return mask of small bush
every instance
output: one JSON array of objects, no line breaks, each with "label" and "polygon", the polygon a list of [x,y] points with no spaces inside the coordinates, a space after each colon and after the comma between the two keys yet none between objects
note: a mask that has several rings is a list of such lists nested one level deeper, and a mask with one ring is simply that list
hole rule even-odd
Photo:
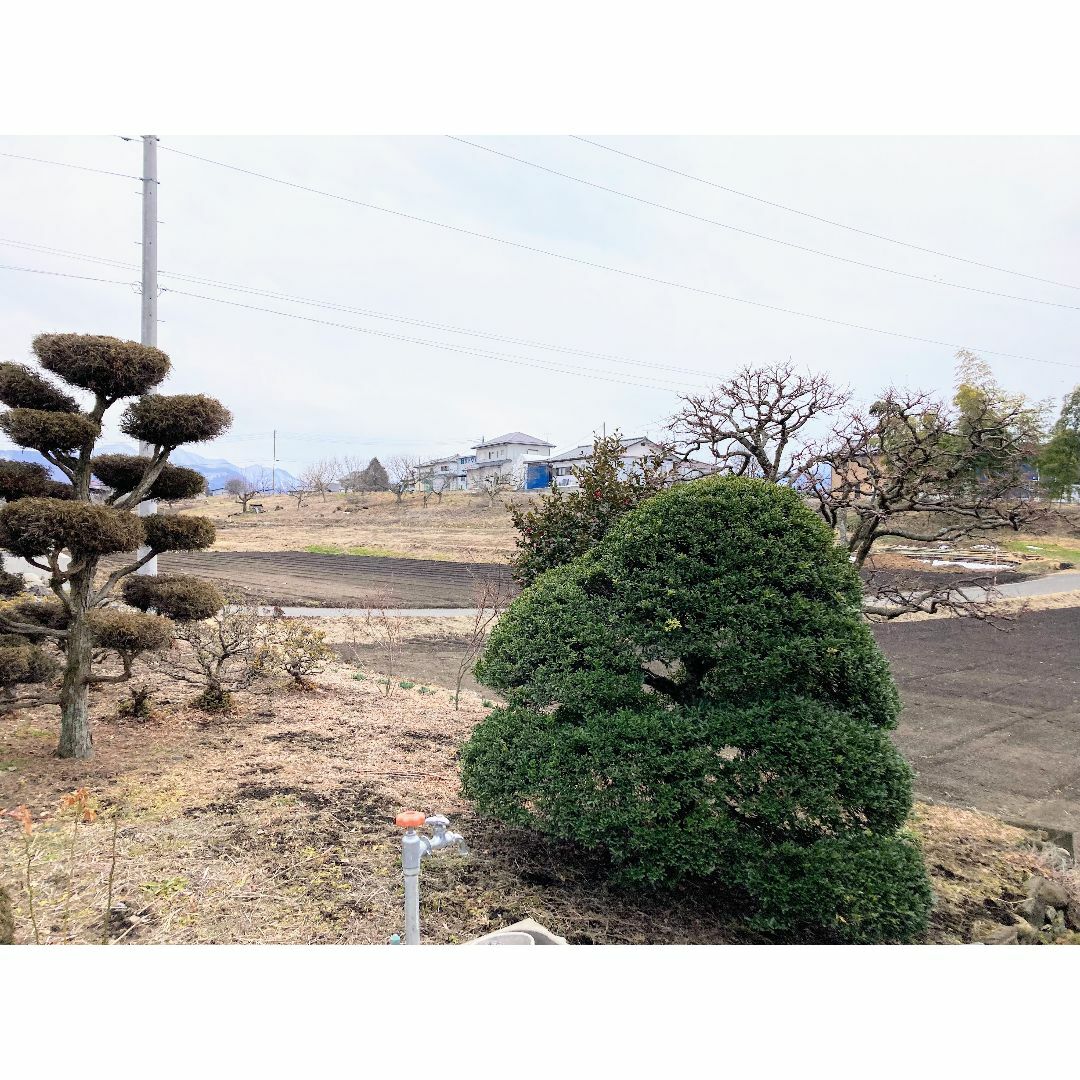
[{"label": "small bush", "polygon": [[147,544],[157,552],[202,550],[211,546],[215,540],[216,532],[214,525],[209,519],[195,516],[178,516],[154,514],[141,519],[145,530]]},{"label": "small bush", "polygon": [[311,687],[309,676],[319,673],[334,656],[334,651],[325,642],[325,632],[314,629],[298,619],[282,619],[270,632],[256,654],[255,667],[265,674],[272,674],[279,671],[289,675],[298,687],[307,689]]},{"label": "small bush", "polygon": [[196,578],[178,575],[149,576],[145,575],[133,575],[124,579],[121,585],[121,592],[126,604],[144,611],[152,608],[157,613],[178,621],[196,621],[210,618],[223,606],[224,600],[219,590],[211,584]]},{"label": "small bush", "polygon": [[401,680],[398,684],[401,689],[409,690],[415,687],[417,685],[415,683],[409,680]]},{"label": "small bush", "polygon": [[163,649],[173,641],[173,625],[167,618],[155,615],[106,608],[89,611],[87,620],[95,645],[125,655],[134,655],[142,652]]}]

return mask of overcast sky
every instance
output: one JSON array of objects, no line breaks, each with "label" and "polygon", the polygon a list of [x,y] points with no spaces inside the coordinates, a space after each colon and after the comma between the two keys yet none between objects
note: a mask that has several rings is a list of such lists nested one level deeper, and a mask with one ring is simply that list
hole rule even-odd
[{"label": "overcast sky", "polygon": [[[981,350],[1004,384],[1056,400],[1080,380],[1079,311],[1050,304],[1080,305],[1080,283],[1079,140],[1035,138],[747,138],[589,137],[726,187],[914,244],[1065,284],[1057,286],[924,253],[829,225],[686,179],[564,137],[468,137],[508,154],[725,224],[906,273],[1047,302],[1038,304],[976,293],[839,262],[644,205],[442,138],[205,138],[160,132],[160,345],[175,363],[164,392],[208,392],[236,414],[233,433],[196,451],[242,464],[270,464],[272,428],[278,430],[278,461],[293,472],[317,456],[452,453],[506,431],[521,430],[569,448],[602,427],[656,434],[681,392],[703,387],[711,374],[788,358],[850,384],[865,398],[890,383],[944,390],[952,385],[955,350],[813,320],[590,267],[268,182],[168,152],[172,147],[394,210],[594,263],[756,302]],[[0,157],[0,238],[138,264],[140,217],[138,181]],[[71,331],[139,337],[139,298],[132,287],[0,270],[1,358],[25,360],[36,332]],[[0,138],[0,151],[141,175],[141,145],[104,135],[99,138]],[[603,356],[587,357],[179,281],[167,271]],[[4,245],[0,264],[135,282],[139,272]],[[500,352],[506,359],[473,355],[185,296],[175,290],[455,347]],[[1041,362],[995,357],[989,350],[1038,358]]]}]

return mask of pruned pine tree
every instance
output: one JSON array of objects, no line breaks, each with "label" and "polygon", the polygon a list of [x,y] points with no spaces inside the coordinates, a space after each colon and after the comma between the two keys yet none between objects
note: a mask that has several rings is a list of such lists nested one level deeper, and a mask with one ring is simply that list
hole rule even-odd
[{"label": "pruned pine tree", "polygon": [[[150,392],[170,373],[170,358],[158,349],[111,337],[73,334],[42,334],[34,339],[33,350],[42,369],[92,397],[87,408],[37,369],[14,363],[0,364],[0,399],[9,409],[0,416],[0,428],[18,445],[35,450],[66,479],[56,482],[40,464],[7,461],[0,470],[0,549],[47,573],[53,598],[40,600],[25,591],[22,575],[5,572],[0,580],[0,710],[56,703],[61,711],[60,757],[89,758],[93,752],[87,693],[92,685],[130,679],[133,660],[141,653],[166,647],[172,639],[173,620],[207,619],[222,603],[217,590],[195,579],[129,577],[153,557],[166,551],[206,549],[216,534],[209,519],[136,513],[143,500],[187,498],[201,490],[204,478],[193,470],[171,465],[167,457],[178,446],[213,439],[229,427],[232,415],[219,401],[201,394],[164,395]],[[151,455],[93,455],[106,411],[124,398],[133,398],[119,420],[122,433],[151,445]],[[90,501],[91,477],[95,476],[112,491],[101,504]],[[99,675],[97,665],[108,657],[119,658],[122,671]],[[102,558],[127,556],[112,573],[98,573]],[[125,601],[139,611],[125,611],[117,605],[117,586]]]}]

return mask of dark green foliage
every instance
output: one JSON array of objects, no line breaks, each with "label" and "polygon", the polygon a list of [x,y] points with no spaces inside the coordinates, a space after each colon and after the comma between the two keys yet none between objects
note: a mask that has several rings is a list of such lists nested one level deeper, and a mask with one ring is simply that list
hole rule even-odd
[{"label": "dark green foliage", "polygon": [[161,649],[171,644],[173,637],[172,625],[168,619],[160,616],[108,608],[91,610],[87,615],[87,620],[94,643],[98,647],[112,650],[124,655],[133,655],[146,651]]},{"label": "dark green foliage", "polygon": [[22,593],[25,587],[25,581],[23,575],[0,570],[0,599],[10,599],[15,597]]},{"label": "dark green foliage", "polygon": [[7,688],[19,684],[38,684],[49,680],[54,677],[57,671],[57,663],[38,646],[27,641],[20,641],[13,635],[4,635],[4,643],[0,644],[0,687]]},{"label": "dark green foliage", "polygon": [[171,551],[198,550],[205,549],[213,544],[216,534],[213,523],[208,519],[202,517],[155,514],[141,519],[145,530],[146,543],[157,552]]},{"label": "dark green foliage", "polygon": [[1080,385],[1064,398],[1061,414],[1053,427],[1048,440],[1041,450],[1038,459],[1040,478],[1045,493],[1052,500],[1071,498],[1073,486],[1080,485]]},{"label": "dark green foliage", "polygon": [[224,602],[222,595],[212,584],[192,577],[182,576],[145,576],[133,575],[125,579],[121,585],[122,596],[127,604],[144,611],[153,608],[157,613],[178,621],[195,621],[209,618],[221,608]]},{"label": "dark green foliage", "polygon": [[389,491],[389,474],[377,457],[373,457],[368,464],[360,473],[358,480],[358,490],[374,492]]},{"label": "dark green foliage", "polygon": [[120,428],[126,435],[154,445],[173,447],[213,439],[229,428],[233,415],[216,399],[200,394],[161,395],[149,394],[128,406],[121,419]]},{"label": "dark green foliage", "polygon": [[11,408],[22,408],[60,412],[75,413],[79,411],[79,404],[73,397],[60,390],[38,373],[24,365],[9,362],[0,364],[0,402]]},{"label": "dark green foliage", "polygon": [[143,541],[143,528],[139,518],[131,513],[88,503],[45,498],[25,498],[0,508],[0,546],[16,555],[27,558],[66,548],[76,557],[100,556],[135,550]]},{"label": "dark green foliage", "polygon": [[666,887],[688,878],[712,878],[743,895],[753,923],[763,929],[854,940],[910,940],[924,927],[929,893],[920,855],[897,835],[911,806],[911,772],[885,733],[896,724],[900,703],[887,667],[860,615],[861,588],[857,574],[820,520],[788,489],[756,480],[726,477],[679,485],[623,516],[588,555],[543,575],[521,595],[495,629],[476,675],[510,702],[483,719],[462,751],[464,788],[483,812],[606,852],[616,876],[626,882]]},{"label": "dark green foliage", "polygon": [[0,496],[9,502],[26,497],[44,497],[70,499],[74,497],[74,490],[68,482],[52,480],[47,469],[38,463],[0,460]]},{"label": "dark green foliage", "polygon": [[518,550],[514,560],[514,575],[523,584],[529,584],[545,571],[573,560],[595,545],[621,516],[665,486],[665,469],[660,458],[646,459],[624,476],[621,461],[623,446],[621,436],[616,432],[609,436],[595,438],[591,459],[572,468],[580,487],[567,493],[556,486],[544,496],[539,507],[526,511],[516,508],[510,510],[513,522],[520,535],[516,542]]},{"label": "dark green foliage", "polygon": [[871,832],[854,832],[847,835],[827,837],[808,847],[785,841],[770,850],[766,859],[747,863],[740,884],[757,901],[757,911],[747,922],[758,930],[811,933],[823,930],[832,938],[847,944],[917,941],[925,931],[932,893],[922,854],[916,842],[902,835],[877,835]]},{"label": "dark green foliage", "polygon": [[171,365],[167,354],[153,347],[108,336],[71,334],[40,334],[33,340],[33,349],[43,367],[73,385],[90,391],[111,402],[120,398],[147,393],[167,376]]},{"label": "dark green foliage", "polygon": [[82,413],[53,412],[23,408],[15,408],[0,416],[0,428],[18,445],[34,449],[44,453],[55,452],[71,453],[95,441],[100,436],[100,425]]},{"label": "dark green foliage", "polygon": [[[104,484],[118,493],[125,494],[132,491],[142,479],[150,462],[148,458],[137,455],[109,454],[96,456],[91,461],[94,475]],[[171,501],[195,497],[205,490],[205,478],[195,470],[165,463],[144,499]]]}]

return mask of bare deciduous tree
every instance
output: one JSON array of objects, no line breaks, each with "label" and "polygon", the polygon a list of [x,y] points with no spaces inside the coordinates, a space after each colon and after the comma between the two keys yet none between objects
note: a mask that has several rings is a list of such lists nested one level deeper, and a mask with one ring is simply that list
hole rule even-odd
[{"label": "bare deciduous tree", "polygon": [[312,492],[321,496],[324,501],[330,487],[339,476],[341,469],[340,463],[333,459],[320,459],[309,464],[301,473],[299,478],[303,487]]},{"label": "bare deciduous tree", "polygon": [[487,500],[487,508],[492,509],[500,496],[514,491],[518,486],[518,478],[510,471],[489,472],[474,482],[474,489],[484,495]]},{"label": "bare deciduous tree", "polygon": [[387,462],[388,490],[393,492],[399,505],[403,500],[403,496],[414,491],[418,483],[419,471],[417,459],[407,456],[396,456]]},{"label": "bare deciduous tree", "polygon": [[355,616],[350,615],[343,620],[346,638],[345,651],[349,659],[358,667],[363,666],[362,662],[367,646],[374,646],[379,654],[379,673],[385,676],[381,684],[387,697],[391,696],[394,690],[399,650],[406,632],[404,620],[393,613],[399,602],[391,584],[379,590]]},{"label": "bare deciduous tree", "polygon": [[791,476],[793,444],[805,427],[817,417],[831,415],[848,403],[850,391],[834,386],[824,374],[799,372],[792,363],[756,368],[747,366],[706,394],[682,396],[682,407],[668,422],[675,446],[685,460],[703,451],[710,453],[719,471],[782,482]]},{"label": "bare deciduous tree", "polygon": [[489,633],[500,615],[509,605],[515,592],[512,579],[509,575],[489,573],[474,576],[474,607],[473,620],[465,635],[456,672],[453,702],[455,709],[459,708],[461,691],[465,677],[471,672],[484,649]]},{"label": "bare deciduous tree", "polygon": [[1037,414],[1023,399],[1008,399],[989,393],[956,397],[958,404],[949,405],[925,392],[890,389],[869,409],[851,411],[820,446],[807,448],[801,458],[803,488],[833,528],[868,582],[864,611],[875,618],[892,618],[905,613],[945,611],[984,617],[992,612],[993,593],[975,581],[947,581],[935,587],[883,574],[873,568],[872,553],[878,541],[891,538],[919,544],[954,543],[1004,529],[1018,529],[1039,512],[1027,488],[1024,469],[1038,440]]},{"label": "bare deciduous tree", "polygon": [[229,478],[225,485],[225,491],[234,497],[241,506],[241,512],[246,513],[249,505],[257,496],[265,492],[271,487],[273,482],[270,472],[264,468],[256,466],[245,470]]},{"label": "bare deciduous tree", "polygon": [[272,618],[261,614],[258,606],[237,593],[225,591],[226,605],[208,620],[188,622],[178,627],[176,632],[177,644],[151,662],[154,668],[171,679],[200,687],[201,692],[194,703],[206,712],[229,711],[233,706],[233,693],[250,688],[263,674],[257,663],[257,658],[273,624]]}]

